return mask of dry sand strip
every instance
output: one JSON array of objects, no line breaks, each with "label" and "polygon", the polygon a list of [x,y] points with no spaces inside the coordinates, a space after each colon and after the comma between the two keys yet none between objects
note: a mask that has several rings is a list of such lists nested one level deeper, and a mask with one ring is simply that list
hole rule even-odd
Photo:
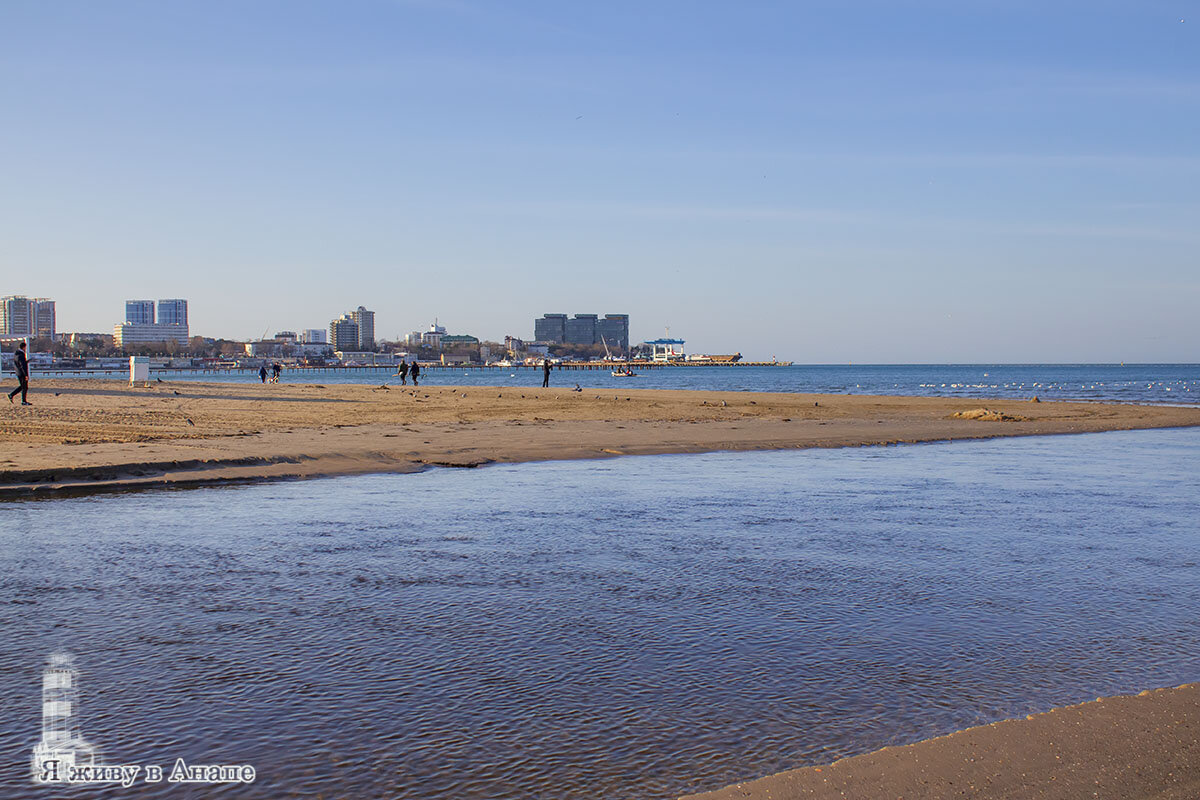
[{"label": "dry sand strip", "polygon": [[84,380],[38,381],[28,407],[0,405],[0,495],[53,491],[91,491],[163,485],[294,478],[374,472],[406,472],[437,465],[470,467],[486,463],[605,457],[619,455],[856,446],[1200,425],[1200,408],[917,397],[611,389],[475,387],[195,383],[154,381],[147,387],[130,388],[124,381]]},{"label": "dry sand strip", "polygon": [[1200,799],[1200,683],[1143,692],[1138,695],[1107,698],[1031,716],[963,730],[950,735],[840,760],[830,765],[803,768],[689,797],[685,800],[739,800],[862,799],[941,800],[945,798],[1004,798],[1012,800],[1074,800],[1078,798],[1178,800]]}]

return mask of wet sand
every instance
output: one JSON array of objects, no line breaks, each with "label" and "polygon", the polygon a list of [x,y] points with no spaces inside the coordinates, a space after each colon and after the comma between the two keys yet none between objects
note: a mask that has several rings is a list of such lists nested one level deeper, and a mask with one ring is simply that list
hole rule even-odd
[{"label": "wet sand", "polygon": [[411,387],[350,385],[156,383],[131,389],[125,381],[78,379],[36,382],[29,407],[0,405],[0,496],[49,491],[83,491],[381,472],[409,472],[435,465],[470,467],[488,463],[648,454],[856,446],[1200,425],[1200,408],[913,397],[648,390],[588,390],[479,387]]},{"label": "wet sand", "polygon": [[840,798],[927,800],[956,797],[1063,800],[1078,798],[1185,800],[1200,797],[1200,683],[1104,699],[1013,720],[967,729],[946,736],[844,759],[829,765],[802,768],[693,796],[686,800],[784,800]]}]

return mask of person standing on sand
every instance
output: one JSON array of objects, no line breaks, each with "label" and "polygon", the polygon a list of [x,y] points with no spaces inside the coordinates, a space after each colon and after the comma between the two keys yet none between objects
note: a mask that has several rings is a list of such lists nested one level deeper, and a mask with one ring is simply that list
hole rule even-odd
[{"label": "person standing on sand", "polygon": [[549,384],[551,366],[548,359],[543,359],[543,388],[548,388]]},{"label": "person standing on sand", "polygon": [[261,366],[259,371],[260,381],[264,384],[266,383],[267,371],[265,365]]},{"label": "person standing on sand", "polygon": [[29,374],[28,360],[26,353],[26,343],[22,340],[14,354],[14,365],[18,384],[17,388],[8,394],[9,402],[13,403],[16,394],[20,393],[22,400],[21,405],[26,406],[33,405],[27,401]]},{"label": "person standing on sand", "polygon": [[407,360],[402,360],[398,366],[397,375],[401,377],[402,386],[407,384],[407,377],[409,370],[409,366]]},{"label": "person standing on sand", "polygon": [[282,367],[278,362],[274,362],[272,368],[272,380],[274,383],[278,383],[281,375]]},{"label": "person standing on sand", "polygon": [[419,361],[414,361],[411,366],[410,373],[413,381],[413,385],[416,386],[418,385],[418,378],[420,371]]}]

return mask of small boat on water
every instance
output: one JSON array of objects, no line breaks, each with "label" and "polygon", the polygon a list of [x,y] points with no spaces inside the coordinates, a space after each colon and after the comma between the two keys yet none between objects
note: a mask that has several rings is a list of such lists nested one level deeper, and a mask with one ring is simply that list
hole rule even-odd
[{"label": "small boat on water", "polygon": [[[633,372],[630,366],[620,366],[610,372],[613,377],[636,377],[637,373]],[[601,337],[606,354],[603,361],[612,362],[623,361],[624,359],[613,355],[609,349],[605,337]]]}]

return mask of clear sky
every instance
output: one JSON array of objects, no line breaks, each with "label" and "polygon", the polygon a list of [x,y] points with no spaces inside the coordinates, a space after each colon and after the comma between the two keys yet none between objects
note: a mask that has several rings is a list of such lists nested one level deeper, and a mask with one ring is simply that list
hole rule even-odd
[{"label": "clear sky", "polygon": [[0,0],[0,292],[54,297],[61,330],[111,330],[128,298],[187,297],[194,334],[240,338],[317,326],[360,304],[376,310],[377,337],[392,337],[438,319],[454,333],[532,336],[532,318],[543,313],[630,313],[636,340],[661,335],[666,325],[695,352],[731,352],[808,362],[1083,361],[1200,361],[1200,4],[1193,0],[888,0],[509,2],[474,0],[79,0]]}]

